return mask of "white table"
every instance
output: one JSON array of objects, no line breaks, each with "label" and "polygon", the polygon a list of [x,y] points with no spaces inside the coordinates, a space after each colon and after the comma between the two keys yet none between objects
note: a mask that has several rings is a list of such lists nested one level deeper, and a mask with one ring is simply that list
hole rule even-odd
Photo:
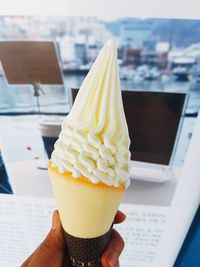
[{"label": "white table", "polygon": [[43,160],[29,160],[25,161],[22,161],[7,163],[6,168],[10,183],[14,194],[20,195],[37,196],[52,197],[53,195],[51,188],[50,182],[47,171],[47,170],[42,169],[47,166],[46,162]]},{"label": "white table", "polygon": [[[49,178],[47,170],[40,168],[47,166],[47,162],[42,160],[31,160],[27,161],[23,161],[13,162],[7,164],[7,171],[9,176],[10,182],[15,194],[22,195],[37,196],[52,197],[53,195]],[[177,179],[172,179],[163,183],[155,183],[143,181],[135,180],[131,180],[131,185],[130,185],[124,198],[124,203],[129,203],[149,205],[168,206],[170,205],[173,194],[176,188],[177,183]]]},{"label": "white table", "polygon": [[40,131],[38,125],[38,117],[34,117],[29,118],[10,117],[3,118],[5,119],[0,118],[0,147],[3,159],[5,164],[12,162],[26,160],[32,160],[36,158],[45,159],[46,155]]}]

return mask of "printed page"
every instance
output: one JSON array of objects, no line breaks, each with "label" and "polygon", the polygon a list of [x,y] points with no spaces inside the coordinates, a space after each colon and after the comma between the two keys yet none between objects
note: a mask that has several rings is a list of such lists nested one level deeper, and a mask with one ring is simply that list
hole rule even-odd
[{"label": "printed page", "polygon": [[52,213],[55,208],[55,201],[52,199],[29,197],[10,195],[0,194],[0,262],[0,266],[5,267],[19,267],[28,256],[29,256],[45,237],[49,230],[51,226]]},{"label": "printed page", "polygon": [[26,226],[25,229],[27,237],[28,235],[29,246],[29,250],[32,252],[42,241],[46,236],[51,227],[52,218],[52,214],[55,209],[56,209],[55,200],[50,198],[30,197],[19,197],[18,201],[20,206],[21,218],[23,218],[23,222]]},{"label": "printed page", "polygon": [[120,208],[127,216],[126,220],[123,224],[114,226],[120,233],[125,241],[125,248],[122,254],[120,259],[121,267],[154,267],[154,264],[157,250],[159,246],[166,224],[167,217],[169,209],[168,207],[149,206],[137,205],[125,204],[121,204]]},{"label": "printed page", "polygon": [[21,220],[20,215],[20,209],[18,201],[15,201],[13,197],[6,195],[1,194],[0,197],[0,266],[5,267],[15,267],[19,266],[23,259],[25,259],[30,253],[28,245],[29,242],[25,233],[26,224]]},{"label": "printed page", "polygon": [[[0,234],[1,238],[0,245],[0,266],[13,267],[19,267],[22,262],[30,255],[46,236],[51,226],[52,214],[53,210],[56,208],[54,199],[33,197],[26,197],[0,194]],[[123,204],[119,207],[127,216],[126,220],[123,224],[114,226],[114,228],[118,230],[125,240],[125,248],[121,256],[120,261],[122,267],[153,267],[153,263],[155,259],[155,255],[163,233],[169,208],[167,207],[147,206],[139,205]]]}]

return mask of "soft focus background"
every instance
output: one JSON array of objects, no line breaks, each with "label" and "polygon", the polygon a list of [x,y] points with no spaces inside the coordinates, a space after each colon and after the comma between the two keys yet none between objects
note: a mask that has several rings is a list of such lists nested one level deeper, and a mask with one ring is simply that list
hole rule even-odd
[{"label": "soft focus background", "polygon": [[[179,141],[179,147],[175,161],[176,165],[182,163],[184,159],[185,152],[191,136],[195,118],[200,107],[200,20],[182,19],[162,19],[125,17],[105,19],[106,16],[35,16],[0,16],[0,39],[9,41],[16,40],[29,40],[33,41],[42,40],[49,40],[54,41],[57,48],[58,59],[60,63],[63,74],[64,82],[64,86],[47,85],[42,85],[42,88],[45,93],[40,96],[40,112],[51,115],[66,115],[70,110],[70,88],[79,88],[83,80],[90,68],[101,48],[110,37],[116,39],[118,50],[118,59],[121,83],[122,90],[134,90],[180,92],[184,92],[188,93],[188,101],[184,121],[182,135]],[[38,114],[37,100],[33,95],[32,85],[10,85],[7,81],[1,66],[0,68],[0,109],[1,121],[7,122],[19,120],[23,119],[29,122],[39,119],[32,115]],[[31,115],[31,118],[19,116],[15,115]]]},{"label": "soft focus background", "polygon": [[[123,18],[107,21],[96,17],[88,16],[81,16],[77,17],[69,16],[0,16],[0,40],[52,40],[56,43],[58,50],[58,56],[61,61],[65,84],[65,88],[60,88],[53,86],[42,86],[46,94],[40,97],[41,111],[46,112],[69,112],[69,100],[67,90],[73,87],[79,87],[102,46],[109,38],[113,38],[117,41],[118,49],[118,58],[120,69],[120,76],[122,84],[122,89],[129,90],[152,90],[175,91],[185,91],[190,93],[187,109],[187,113],[196,113],[200,105],[200,21],[196,20],[170,19],[147,19]],[[37,112],[36,100],[32,97],[33,93],[29,86],[14,86],[8,85],[4,76],[1,67],[0,72],[0,112],[5,114],[9,112]]]}]

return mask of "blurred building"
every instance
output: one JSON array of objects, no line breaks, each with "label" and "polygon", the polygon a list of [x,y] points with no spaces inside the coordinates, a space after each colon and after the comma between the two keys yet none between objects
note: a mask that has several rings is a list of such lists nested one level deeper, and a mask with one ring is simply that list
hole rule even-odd
[{"label": "blurred building", "polygon": [[89,43],[87,52],[88,60],[89,62],[93,62],[97,56],[99,52],[99,48],[97,44],[93,43],[95,44],[90,44]]},{"label": "blurred building", "polygon": [[123,61],[124,59],[124,64],[131,65],[139,65],[141,61],[141,50],[136,48],[126,48],[124,52],[124,56]]},{"label": "blurred building", "polygon": [[59,49],[61,60],[62,58],[63,65],[67,64],[70,67],[76,67],[76,55],[75,50],[74,41],[73,37],[72,37],[65,35],[64,37],[59,40]]},{"label": "blurred building", "polygon": [[85,43],[76,43],[75,46],[75,53],[76,61],[78,65],[83,65],[87,63],[87,51]]},{"label": "blurred building", "polygon": [[100,48],[104,43],[105,41],[111,37],[111,33],[106,29],[105,23],[99,20],[95,17],[89,16],[81,16],[79,17],[66,17],[65,28],[66,35],[73,36],[76,40],[80,35],[83,38],[86,45],[92,45],[97,44]]},{"label": "blurred building", "polygon": [[142,51],[141,52],[141,64],[144,64],[159,67],[157,68],[163,69],[167,67],[168,57],[168,53],[170,49],[170,44],[167,42],[157,42],[153,40],[149,40],[145,42],[144,41],[144,46]]},{"label": "blurred building", "polygon": [[134,19],[136,20],[130,19],[125,19],[123,20],[122,20],[120,28],[120,42],[121,46],[124,46],[134,48],[141,48],[143,45],[144,41],[148,39],[149,36],[152,31],[153,27],[153,25],[152,21],[146,20],[140,20]]},{"label": "blurred building", "polygon": [[[76,64],[80,66],[94,61],[100,49],[104,44],[112,35],[107,29],[104,23],[100,21],[95,17],[88,16],[82,16],[80,17],[67,17],[65,24],[65,32],[68,37],[71,38],[71,45],[74,45],[74,49],[69,49],[69,45],[66,44],[66,42],[60,44],[62,52],[62,57],[66,59],[68,55],[64,55],[64,51],[66,51],[66,49],[75,55],[76,60]],[[67,37],[65,37],[65,41],[66,39]],[[66,48],[63,47],[66,46]]]}]

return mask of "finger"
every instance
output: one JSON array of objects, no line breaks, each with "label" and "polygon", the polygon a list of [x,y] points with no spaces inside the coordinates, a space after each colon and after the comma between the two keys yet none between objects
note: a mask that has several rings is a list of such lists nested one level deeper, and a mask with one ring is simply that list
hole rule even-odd
[{"label": "finger", "polygon": [[122,238],[119,233],[115,230],[113,228],[112,236],[111,240],[107,248],[104,252],[101,259],[103,266],[104,267],[116,267],[118,263],[118,259],[120,255],[123,250],[124,246],[124,242]]},{"label": "finger", "polygon": [[120,262],[119,264],[119,259],[118,259],[116,264],[115,267],[119,267],[120,265],[119,266]]},{"label": "finger", "polygon": [[28,257],[29,258],[25,260],[25,262],[19,267],[28,267],[28,266],[30,262],[33,257],[33,254],[36,252],[34,252]]},{"label": "finger", "polygon": [[30,255],[20,267],[28,267],[28,265],[32,258],[34,253]]},{"label": "finger", "polygon": [[22,266],[22,267],[31,266],[38,267],[45,266],[52,267],[57,266],[61,266],[63,259],[64,244],[64,240],[62,228],[59,215],[57,211],[56,210],[53,214],[53,218],[52,227],[49,233],[45,239],[35,251],[25,262]]},{"label": "finger", "polygon": [[125,222],[126,216],[122,211],[118,210],[115,216],[114,220],[114,224],[118,224],[123,222],[124,220]]},{"label": "finger", "polygon": [[37,250],[37,248],[25,261],[25,263],[24,261],[22,265],[19,266],[22,267],[26,267],[31,266],[29,264],[35,254]]}]

